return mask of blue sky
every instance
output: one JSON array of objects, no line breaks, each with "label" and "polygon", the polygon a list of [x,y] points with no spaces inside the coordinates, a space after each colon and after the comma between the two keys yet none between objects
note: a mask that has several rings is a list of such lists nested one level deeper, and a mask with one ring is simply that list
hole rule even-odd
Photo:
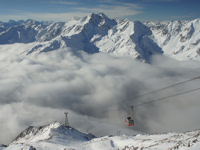
[{"label": "blue sky", "polygon": [[90,13],[98,13],[102,12],[111,18],[127,18],[131,20],[149,21],[152,20],[189,20],[194,19],[200,17],[200,0],[0,0],[0,21],[8,21],[9,19],[18,20],[22,19],[24,20],[29,19],[52,21],[69,21],[72,17],[77,16],[82,17],[87,15]]}]

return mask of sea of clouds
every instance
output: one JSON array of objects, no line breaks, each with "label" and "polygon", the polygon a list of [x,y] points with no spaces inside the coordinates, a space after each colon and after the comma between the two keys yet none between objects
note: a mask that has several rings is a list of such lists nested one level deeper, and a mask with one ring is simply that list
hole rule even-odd
[{"label": "sea of clouds", "polygon": [[64,123],[64,111],[69,111],[69,121],[70,125],[84,132],[90,132],[98,136],[104,136],[109,134],[126,133],[133,135],[137,132],[154,133],[160,133],[170,131],[174,131],[178,132],[199,129],[200,119],[199,117],[200,111],[199,91],[192,92],[153,103],[142,105],[135,107],[135,127],[127,127],[124,121],[130,112],[130,105],[135,105],[162,98],[189,90],[195,89],[200,87],[199,80],[192,81],[160,91],[140,97],[140,95],[200,76],[199,65],[199,61],[177,61],[165,56],[154,56],[149,64],[137,61],[131,57],[119,57],[101,53],[91,54],[84,53],[83,51],[75,51],[71,49],[61,49],[35,55],[26,55],[26,51],[30,45],[28,44],[14,44],[10,45],[0,45],[0,143],[8,144],[22,131],[30,125],[41,126],[57,120]]}]

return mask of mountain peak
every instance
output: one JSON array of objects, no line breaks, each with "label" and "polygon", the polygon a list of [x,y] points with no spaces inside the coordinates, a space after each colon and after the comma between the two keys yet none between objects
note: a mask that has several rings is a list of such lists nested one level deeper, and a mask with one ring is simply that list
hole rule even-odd
[{"label": "mountain peak", "polygon": [[99,24],[101,21],[106,20],[103,18],[105,17],[99,14],[92,13],[88,15],[89,24],[90,23],[97,24],[95,23]]},{"label": "mountain peak", "polygon": [[16,23],[16,21],[11,19],[7,22],[10,23]]},{"label": "mountain peak", "polygon": [[[53,122],[47,125],[38,127],[32,126],[30,126],[27,128],[16,137],[13,141],[13,143],[22,143],[26,141],[30,141],[34,140],[34,137],[39,135],[40,134],[46,134],[48,136],[50,134],[50,130],[58,128],[63,125],[58,122]],[[43,139],[47,138],[43,136]],[[40,140],[42,140],[41,138]]]},{"label": "mountain peak", "polygon": [[62,143],[64,139],[70,143],[70,140],[82,141],[87,141],[92,139],[96,137],[95,136],[91,134],[88,134],[82,133],[75,129],[71,127],[67,127],[60,123],[56,121],[44,126],[34,127],[36,126],[30,126],[22,132],[15,138],[11,144],[16,144],[33,142],[48,141],[50,142],[55,141],[58,143]]},{"label": "mountain peak", "polygon": [[88,15],[88,17],[89,23],[96,24],[99,26],[103,26],[104,25],[108,26],[112,26],[116,25],[116,21],[107,17],[105,14],[101,13],[98,14],[92,13]]},{"label": "mountain peak", "polygon": [[105,18],[110,19],[103,13],[96,13],[98,14],[94,13],[90,13],[88,16],[88,17],[93,18],[98,18],[99,17],[104,18],[107,19]]}]

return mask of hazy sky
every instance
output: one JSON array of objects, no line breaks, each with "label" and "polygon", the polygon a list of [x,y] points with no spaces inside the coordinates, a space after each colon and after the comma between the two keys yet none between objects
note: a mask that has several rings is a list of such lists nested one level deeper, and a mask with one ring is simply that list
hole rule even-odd
[{"label": "hazy sky", "polygon": [[200,17],[200,10],[199,8],[200,4],[200,0],[0,0],[0,21],[7,21],[10,19],[18,20],[23,19],[47,20],[56,21],[67,21],[74,16],[85,16],[92,12],[96,13],[101,12],[105,13],[108,17],[113,18],[127,18],[131,20],[142,20],[140,21],[147,20],[185,20],[192,19]]}]

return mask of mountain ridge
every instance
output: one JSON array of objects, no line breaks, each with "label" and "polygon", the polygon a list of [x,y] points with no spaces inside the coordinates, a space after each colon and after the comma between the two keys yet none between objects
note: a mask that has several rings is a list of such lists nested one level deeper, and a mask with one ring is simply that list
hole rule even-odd
[{"label": "mountain ridge", "polygon": [[146,23],[147,26],[151,28],[152,34],[152,39],[162,48],[165,53],[166,54],[175,58],[179,60],[198,59],[199,59],[200,43],[200,34],[199,36],[200,30],[199,31],[200,23],[200,18],[199,18],[189,21],[170,21],[166,22],[166,21],[155,23]]},{"label": "mountain ridge", "polygon": [[105,149],[103,150],[112,149],[170,149],[191,149],[195,150],[199,149],[200,139],[200,130],[182,133],[177,133],[155,134],[150,135],[146,134],[140,134],[133,136],[122,135],[114,136],[106,136],[97,138],[91,134],[86,134],[82,133],[71,127],[66,127],[58,122],[54,122],[47,125],[39,127],[30,126],[25,130],[7,147],[4,146],[0,147],[1,150],[12,150],[25,149],[30,150],[43,149],[47,149],[51,150],[56,149],[60,150],[67,149],[72,149],[91,150],[93,149],[98,150]]},{"label": "mountain ridge", "polygon": [[42,126],[37,127],[33,126],[30,126],[27,128],[16,137],[12,142],[12,144],[26,143],[29,142],[38,142],[46,140],[49,141],[54,140],[58,142],[59,144],[59,136],[65,136],[69,135],[72,137],[76,138],[77,141],[87,141],[92,139],[96,137],[95,136],[91,134],[86,134],[82,133],[75,129],[71,127],[64,126],[64,125],[56,121],[49,124]]},{"label": "mountain ridge", "polygon": [[98,14],[91,13],[88,16],[80,18],[74,18],[67,22],[58,22],[48,23],[35,21],[30,19],[25,21],[10,21],[10,24],[14,23],[12,27],[2,28],[0,24],[0,44],[27,43],[35,43],[34,46],[26,51],[27,55],[35,55],[45,52],[49,52],[57,49],[69,47],[76,51],[82,50],[88,53],[98,53],[100,52],[112,54],[118,56],[130,56],[141,61],[149,63],[151,60],[151,56],[156,55],[166,55],[179,60],[200,60],[200,18],[190,21],[180,21],[158,22],[148,22],[130,21],[127,19],[110,19],[102,13]]}]

